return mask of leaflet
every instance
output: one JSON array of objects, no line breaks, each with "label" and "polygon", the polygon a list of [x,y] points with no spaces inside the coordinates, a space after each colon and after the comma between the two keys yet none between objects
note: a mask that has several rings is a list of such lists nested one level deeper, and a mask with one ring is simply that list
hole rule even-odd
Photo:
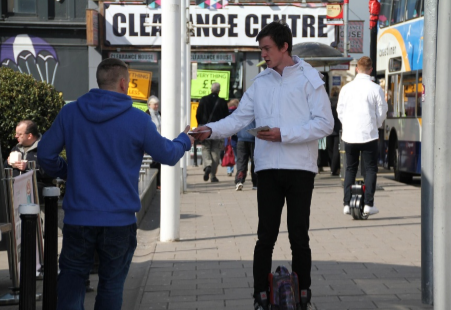
[{"label": "leaflet", "polygon": [[256,137],[259,131],[266,131],[270,130],[270,127],[268,126],[261,126],[259,127],[247,130],[250,134]]}]

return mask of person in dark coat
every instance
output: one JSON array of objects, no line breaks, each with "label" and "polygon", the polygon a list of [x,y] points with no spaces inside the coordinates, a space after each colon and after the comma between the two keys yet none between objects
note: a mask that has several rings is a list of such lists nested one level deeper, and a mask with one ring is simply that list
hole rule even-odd
[{"label": "person in dark coat", "polygon": [[[229,114],[227,103],[224,99],[219,97],[220,87],[220,83],[213,83],[211,87],[211,94],[203,97],[200,100],[196,115],[197,121],[200,126],[210,122],[216,122],[228,116]],[[216,173],[220,160],[220,152],[223,147],[224,139],[209,139],[202,142],[202,158],[204,169],[204,175],[203,177],[204,181],[208,181],[211,175],[211,182],[220,182],[216,177]]]},{"label": "person in dark coat", "polygon": [[339,133],[342,128],[342,124],[338,118],[338,115],[336,110],[337,106],[337,101],[336,97],[331,99],[332,114],[334,118],[334,128],[332,134],[326,138],[326,149],[328,153],[330,166],[331,175],[335,176],[339,175],[340,171],[340,167],[339,144]]}]

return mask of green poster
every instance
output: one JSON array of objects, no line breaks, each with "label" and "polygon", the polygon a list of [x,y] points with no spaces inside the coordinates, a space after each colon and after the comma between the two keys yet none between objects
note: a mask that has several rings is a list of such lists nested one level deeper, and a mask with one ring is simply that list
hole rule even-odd
[{"label": "green poster", "polygon": [[197,79],[191,80],[191,98],[195,99],[199,99],[211,93],[211,86],[214,82],[221,84],[221,89],[218,97],[224,98],[225,100],[229,100],[230,71],[200,70],[197,70]]}]

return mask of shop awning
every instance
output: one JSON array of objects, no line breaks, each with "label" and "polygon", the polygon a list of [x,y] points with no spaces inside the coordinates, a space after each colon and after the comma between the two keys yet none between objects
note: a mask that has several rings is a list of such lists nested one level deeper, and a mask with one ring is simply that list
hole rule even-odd
[{"label": "shop awning", "polygon": [[[329,66],[339,64],[348,63],[354,59],[351,57],[344,57],[340,51],[329,46],[328,45],[316,42],[307,42],[294,45],[292,51],[292,55],[297,55],[305,61],[314,67]],[[256,65],[261,66],[265,64],[265,61],[262,61]]]}]

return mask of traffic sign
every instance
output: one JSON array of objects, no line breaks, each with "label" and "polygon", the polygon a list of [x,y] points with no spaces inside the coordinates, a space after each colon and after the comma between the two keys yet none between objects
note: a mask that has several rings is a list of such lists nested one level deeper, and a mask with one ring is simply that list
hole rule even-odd
[{"label": "traffic sign", "polygon": [[152,72],[143,71],[139,70],[129,70],[130,82],[129,84],[128,95],[134,99],[138,99],[147,100],[150,94],[150,88],[152,77]]},{"label": "traffic sign", "polygon": [[211,92],[211,85],[214,83],[219,83],[221,86],[219,97],[226,99],[225,100],[229,99],[230,71],[199,70],[197,72],[197,79],[191,81],[191,98],[199,99],[210,94]]}]

